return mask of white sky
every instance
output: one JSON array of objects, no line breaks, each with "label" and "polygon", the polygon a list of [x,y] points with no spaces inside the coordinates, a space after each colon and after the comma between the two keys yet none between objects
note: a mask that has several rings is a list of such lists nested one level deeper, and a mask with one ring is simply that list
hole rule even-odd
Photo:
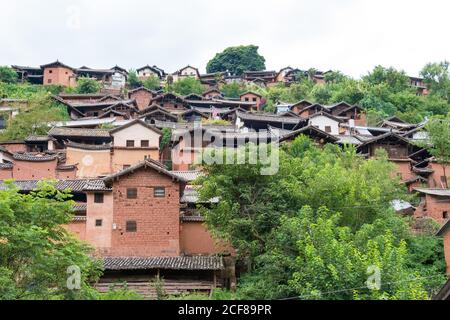
[{"label": "white sky", "polygon": [[0,66],[13,64],[36,66],[58,60],[74,67],[85,65],[95,68],[108,68],[117,64],[126,68],[137,68],[147,64],[159,66],[168,72],[172,72],[188,64],[198,67],[203,74],[208,60],[228,46],[244,44],[254,44],[260,47],[259,51],[266,59],[266,68],[277,70],[288,65],[305,69],[312,67],[323,70],[334,69],[358,77],[379,64],[403,69],[411,75],[417,75],[425,63],[433,61],[450,60],[450,1],[444,0],[257,0],[79,0],[0,0]]}]

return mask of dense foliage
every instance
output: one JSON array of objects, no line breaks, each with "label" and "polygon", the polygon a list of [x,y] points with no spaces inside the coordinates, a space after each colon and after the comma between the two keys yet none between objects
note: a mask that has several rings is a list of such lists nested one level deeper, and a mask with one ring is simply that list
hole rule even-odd
[{"label": "dense foliage", "polygon": [[9,83],[16,83],[18,79],[18,75],[16,71],[13,69],[7,66],[0,66],[0,82]]},{"label": "dense foliage", "polygon": [[36,93],[29,98],[27,105],[19,110],[19,114],[12,119],[8,119],[9,123],[8,127],[0,133],[0,141],[13,140],[22,140],[31,135],[45,135],[50,128],[47,122],[54,121],[67,120],[69,119],[66,107],[55,100],[47,93]]},{"label": "dense foliage", "polygon": [[77,79],[77,84],[75,88],[75,92],[81,94],[91,94],[100,92],[101,86],[101,85],[96,79],[87,77],[82,77]]},{"label": "dense foliage", "polygon": [[[377,159],[365,160],[357,155],[353,148],[340,149],[334,145],[327,145],[324,149],[316,148],[308,138],[299,137],[296,141],[279,151],[280,160],[278,173],[269,177],[259,174],[264,163],[238,165],[220,164],[205,165],[206,176],[197,181],[202,185],[200,192],[202,200],[220,197],[221,203],[210,208],[202,208],[209,227],[218,238],[228,240],[237,250],[242,261],[246,263],[250,272],[242,277],[238,293],[245,298],[283,298],[292,297],[334,299],[407,299],[426,298],[428,290],[435,290],[445,277],[442,247],[438,251],[426,246],[431,238],[418,239],[409,232],[408,223],[393,211],[389,203],[396,198],[408,200],[409,196],[397,179],[391,178],[394,167],[387,160],[385,153],[379,152]],[[381,287],[377,290],[367,289],[368,268],[376,266],[381,271]],[[433,276],[430,281],[421,275]],[[431,252],[423,252],[424,246]],[[415,249],[422,251],[416,254]]]},{"label": "dense foliage", "polygon": [[[72,299],[89,298],[94,294],[89,282],[97,280],[101,273],[101,264],[89,256],[92,251],[90,247],[75,239],[63,226],[72,220],[74,202],[70,200],[70,195],[68,191],[62,192],[58,191],[49,183],[41,182],[37,190],[28,194],[19,193],[17,188],[10,184],[8,189],[0,192],[0,299]],[[68,268],[74,266],[80,270],[79,290],[71,290],[77,287],[77,282],[70,282]],[[70,288],[67,281],[75,286]]]},{"label": "dense foliage", "polygon": [[[403,71],[398,71],[393,68],[386,68],[378,66],[361,79],[354,79],[339,72],[328,73],[325,77],[326,83],[322,84],[315,83],[310,77],[299,77],[297,81],[289,86],[281,84],[265,88],[254,85],[236,84],[225,85],[223,89],[225,96],[236,97],[241,93],[250,90],[260,93],[267,99],[266,111],[274,111],[277,102],[294,103],[304,99],[317,103],[328,105],[345,101],[351,104],[358,104],[366,110],[368,115],[369,125],[376,125],[381,119],[395,115],[408,122],[418,123],[433,115],[447,115],[450,111],[450,101],[448,97],[450,90],[449,71],[446,64],[430,64],[440,71],[431,72],[429,64],[422,71],[426,82],[430,84],[429,94],[425,96],[417,96],[417,89],[409,86],[409,79]],[[434,76],[430,74],[439,74]]]},{"label": "dense foliage", "polygon": [[205,89],[199,80],[193,77],[187,77],[179,79],[171,84],[167,83],[166,87],[166,91],[174,93],[183,96],[191,94],[197,94],[201,95],[204,91]]},{"label": "dense foliage", "polygon": [[250,45],[246,46],[239,46],[226,48],[223,52],[215,54],[215,57],[208,62],[206,69],[208,73],[223,72],[227,71],[234,75],[242,75],[244,71],[259,71],[265,69],[265,58],[258,53],[258,47],[254,45]]},{"label": "dense foliage", "polygon": [[151,76],[149,77],[143,81],[143,86],[148,89],[151,90],[157,90],[161,88],[160,79],[156,76]]},{"label": "dense foliage", "polygon": [[[427,123],[426,128],[427,134],[426,147],[429,151],[435,158],[438,163],[441,164],[443,171],[443,176],[447,178],[446,169],[450,164],[450,112],[447,117],[438,116],[434,117]],[[443,187],[448,188],[448,181],[445,179]]]},{"label": "dense foliage", "polygon": [[142,82],[138,77],[137,73],[134,69],[130,69],[128,73],[128,77],[127,82],[128,86],[132,89],[138,88],[138,87],[142,86]]}]

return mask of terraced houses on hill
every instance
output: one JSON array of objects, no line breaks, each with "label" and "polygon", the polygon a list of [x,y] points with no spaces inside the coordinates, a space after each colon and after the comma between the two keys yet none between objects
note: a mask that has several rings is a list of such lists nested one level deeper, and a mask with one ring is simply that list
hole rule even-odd
[{"label": "terraced houses on hill", "polygon": [[[426,137],[425,123],[411,124],[394,117],[386,119],[374,127],[367,126],[366,115],[361,107],[344,102],[331,105],[323,105],[303,100],[293,104],[279,103],[276,114],[263,112],[261,108],[264,97],[255,92],[246,92],[237,99],[230,99],[222,95],[218,81],[232,81],[225,75],[214,77],[200,74],[197,69],[189,66],[174,73],[176,77],[196,77],[208,85],[202,95],[193,94],[185,96],[150,90],[142,87],[123,92],[127,72],[119,67],[106,70],[96,70],[85,67],[73,69],[58,61],[36,68],[14,66],[23,79],[35,83],[72,85],[78,76],[87,75],[103,82],[107,90],[98,94],[61,94],[53,98],[66,106],[71,120],[49,124],[48,134],[44,136],[30,136],[22,141],[7,141],[0,143],[0,180],[15,179],[15,183],[24,193],[33,190],[40,179],[57,179],[57,189],[71,188],[76,202],[74,219],[67,228],[97,249],[97,254],[103,258],[106,272],[102,281],[98,286],[106,289],[108,283],[116,279],[128,279],[138,287],[156,275],[163,275],[167,281],[188,281],[184,288],[188,290],[209,290],[214,286],[235,286],[234,250],[227,244],[212,238],[196,208],[199,201],[196,187],[191,184],[203,172],[198,159],[206,148],[235,148],[242,142],[264,143],[269,142],[288,143],[301,135],[309,136],[318,146],[328,143],[340,145],[354,145],[359,153],[366,158],[374,157],[377,149],[385,149],[390,160],[397,165],[396,176],[413,192],[419,194],[422,200],[419,206],[408,211],[418,220],[431,218],[444,225],[440,234],[448,237],[448,214],[450,210],[450,192],[447,188],[448,177],[427,150],[419,147],[416,142]],[[278,72],[246,72],[241,80],[267,85],[279,82],[289,83],[298,69],[286,68]],[[168,76],[164,70],[155,66],[146,66],[137,70],[141,79],[152,76],[163,79]],[[168,128],[171,134],[169,143],[162,145],[161,140]],[[446,258],[450,267],[450,244],[446,241]],[[325,73],[316,73],[316,81],[322,81]],[[206,205],[213,205],[221,199],[211,199]],[[0,188],[7,188],[2,181]]]}]

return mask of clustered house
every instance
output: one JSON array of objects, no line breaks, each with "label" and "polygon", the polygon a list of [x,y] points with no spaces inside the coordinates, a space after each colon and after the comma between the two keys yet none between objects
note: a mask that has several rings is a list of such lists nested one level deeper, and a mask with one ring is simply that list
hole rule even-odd
[{"label": "clustered house", "polygon": [[[282,144],[289,143],[302,134],[310,137],[316,145],[333,144],[340,146],[353,145],[361,156],[370,159],[382,148],[396,168],[395,177],[420,199],[420,203],[402,214],[408,214],[418,221],[431,218],[443,226],[439,233],[444,239],[447,264],[450,275],[450,226],[449,222],[450,200],[448,185],[449,167],[441,164],[425,149],[418,146],[417,142],[427,138],[425,122],[417,124],[408,123],[396,117],[387,118],[375,126],[368,126],[364,108],[344,101],[333,105],[325,105],[304,100],[293,103],[278,102],[275,113],[264,112],[265,98],[257,87],[234,98],[226,97],[221,90],[221,84],[235,81],[255,84],[263,87],[283,83],[288,86],[300,77],[309,77],[317,83],[323,83],[328,72],[310,72],[288,67],[278,71],[248,71],[241,78],[226,73],[200,74],[198,69],[189,65],[170,74],[158,67],[147,65],[136,70],[141,80],[156,76],[162,83],[188,77],[197,78],[204,87],[204,94],[181,95],[142,87],[124,90],[128,72],[117,66],[110,69],[72,68],[58,61],[37,68],[14,66],[21,80],[36,84],[74,86],[79,77],[95,78],[102,84],[103,90],[95,94],[60,93],[52,98],[66,107],[70,120],[50,123],[47,135],[32,135],[21,141],[4,141],[0,143],[0,188],[7,188],[3,180],[10,179],[24,192],[33,191],[41,179],[55,179],[57,189],[71,188],[75,202],[73,221],[66,228],[95,247],[97,255],[103,259],[105,274],[96,286],[103,291],[115,282],[126,281],[129,287],[151,297],[155,292],[147,284],[156,277],[164,277],[166,289],[170,294],[188,291],[208,292],[215,287],[232,287],[236,285],[235,252],[229,244],[212,237],[197,206],[215,206],[221,199],[199,202],[198,187],[192,182],[203,174],[201,163],[203,151],[213,148],[235,148],[246,142],[263,143],[275,141]],[[3,98],[0,107],[12,108],[26,102]],[[418,89],[418,94],[426,94],[426,87],[421,92],[421,79],[411,79],[411,86]]]}]

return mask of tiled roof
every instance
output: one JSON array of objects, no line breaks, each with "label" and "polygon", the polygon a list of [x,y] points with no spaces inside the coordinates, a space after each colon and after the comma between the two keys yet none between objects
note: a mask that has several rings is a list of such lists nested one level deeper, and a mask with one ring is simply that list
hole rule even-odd
[{"label": "tiled roof", "polygon": [[66,170],[72,170],[77,168],[77,165],[58,165],[56,169],[59,170],[63,171]]},{"label": "tiled roof", "polygon": [[66,145],[68,147],[87,150],[110,150],[112,146],[111,144],[107,144],[97,145],[87,144],[77,143],[69,141]]},{"label": "tiled roof", "polygon": [[72,220],[72,221],[77,222],[86,221],[87,219],[87,217],[85,216],[74,216]]},{"label": "tiled roof", "polygon": [[86,137],[93,137],[110,138],[110,135],[109,130],[105,129],[96,129],[76,128],[54,127],[47,133],[51,136],[59,136]]},{"label": "tiled roof", "polygon": [[58,155],[56,154],[50,154],[52,155],[47,154],[43,154],[25,153],[14,153],[12,157],[16,160],[23,161],[29,161],[40,162],[51,161],[57,159]]},{"label": "tiled roof", "polygon": [[280,138],[280,142],[287,141],[285,140],[293,139],[302,134],[304,134],[308,136],[315,135],[325,138],[334,143],[338,141],[339,139],[335,136],[332,135],[313,126],[309,126],[293,131],[292,132],[287,134]]},{"label": "tiled roof", "polygon": [[204,222],[205,220],[205,218],[201,216],[181,216],[180,218],[182,222]]},{"label": "tiled roof", "polygon": [[249,113],[245,113],[237,112],[237,116],[242,119],[245,120],[254,121],[269,122],[286,123],[293,124],[297,124],[302,121],[305,121],[301,118],[296,118],[288,116],[280,116],[272,114],[263,114]]},{"label": "tiled roof", "polygon": [[194,256],[190,257],[186,256],[180,256],[178,257],[110,257],[104,258],[104,266],[105,270],[142,270],[155,269],[178,270],[221,270],[225,268],[221,257]]},{"label": "tiled roof", "polygon": [[186,181],[193,181],[199,177],[199,176],[203,175],[202,171],[172,171],[173,174],[185,180]]},{"label": "tiled roof", "polygon": [[76,203],[73,207],[74,211],[77,212],[85,212],[87,209],[87,204],[85,203]]},{"label": "tiled roof", "polygon": [[[199,195],[197,190],[193,188],[188,188],[185,188],[184,192],[180,200],[181,203],[199,203]],[[212,203],[217,203],[219,202],[219,198],[215,197],[205,202]]]},{"label": "tiled roof", "polygon": [[13,164],[11,163],[0,163],[0,169],[11,169],[13,168]]},{"label": "tiled roof", "polygon": [[173,172],[167,170],[162,163],[159,162],[152,159],[147,159],[140,162],[128,168],[113,174],[107,176],[102,180],[108,183],[112,182],[115,179],[127,174],[132,173],[137,170],[141,168],[146,168],[148,167],[153,169],[176,180],[183,181],[187,181],[183,177],[175,175]]},{"label": "tiled roof", "polygon": [[[57,180],[55,187],[59,190],[69,189],[75,192],[90,191],[107,191],[111,190],[107,188],[102,180],[96,179],[91,180],[85,179],[80,179],[76,180]],[[13,184],[17,186],[19,190],[26,191],[30,191],[34,190],[38,187],[38,183],[43,180],[21,180],[19,181],[14,181]],[[7,185],[2,181],[0,181],[0,190],[7,190]]]},{"label": "tiled roof", "polygon": [[340,140],[337,141],[338,144],[344,144],[359,145],[362,143],[356,136],[348,135],[333,135]]},{"label": "tiled roof", "polygon": [[432,189],[418,188],[414,188],[414,191],[416,191],[420,193],[431,195],[445,197],[450,197],[450,189]]},{"label": "tiled roof", "polygon": [[42,136],[36,135],[29,135],[25,140],[25,141],[30,142],[46,142],[50,140],[52,138],[47,135]]}]

